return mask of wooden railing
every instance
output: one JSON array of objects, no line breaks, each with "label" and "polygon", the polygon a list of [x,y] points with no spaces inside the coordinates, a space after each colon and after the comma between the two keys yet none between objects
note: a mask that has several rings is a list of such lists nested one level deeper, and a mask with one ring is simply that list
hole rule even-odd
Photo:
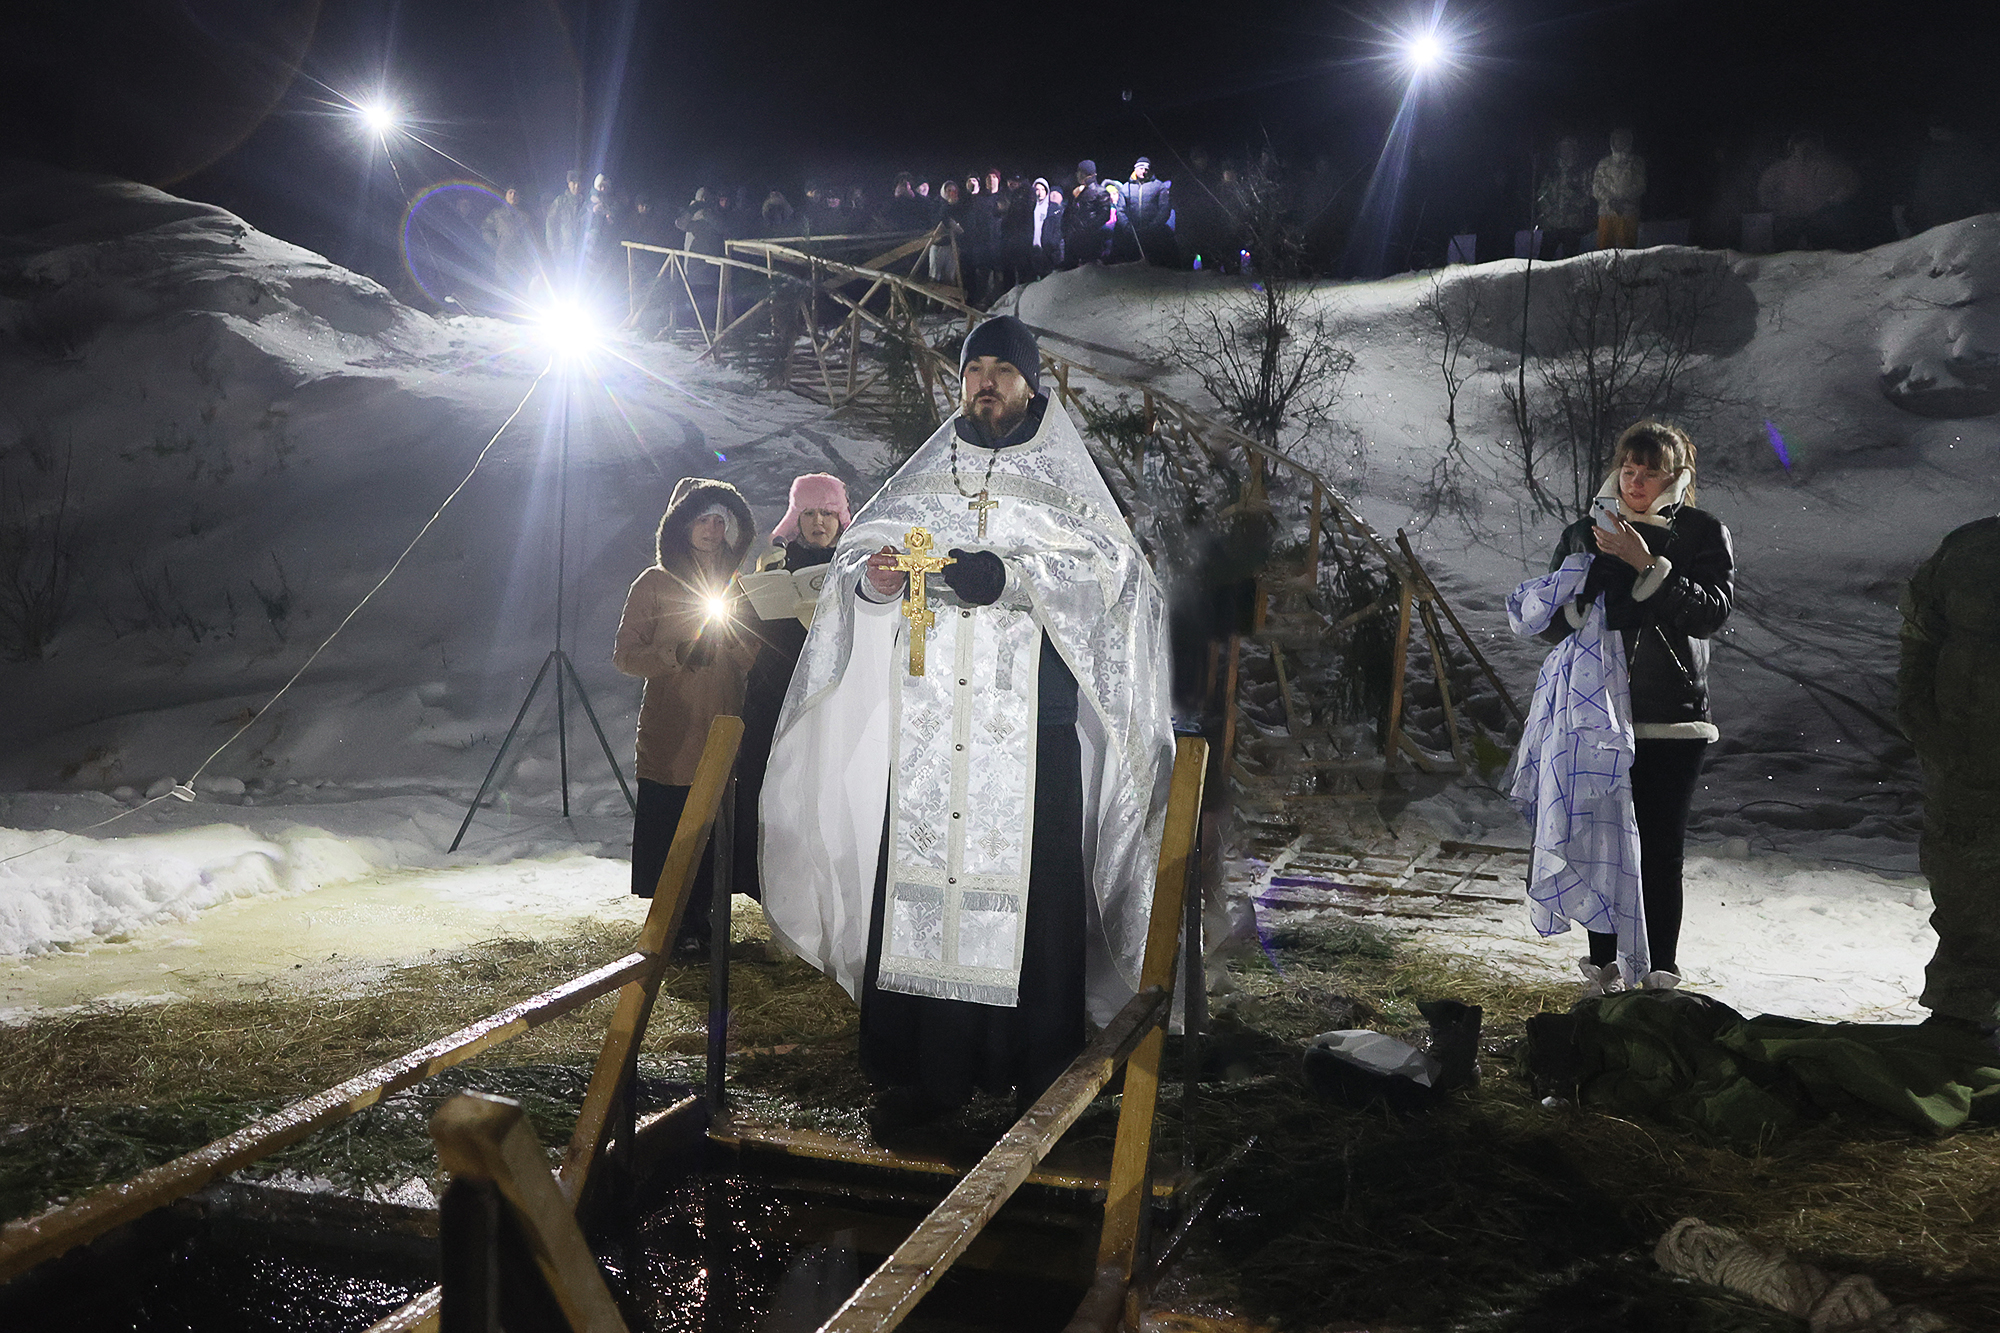
[{"label": "wooden railing", "polygon": [[1180,925],[1207,765],[1207,742],[1183,737],[1177,743],[1163,843],[1158,864],[1139,992],[1039,1099],[823,1326],[819,1333],[884,1333],[902,1322],[1124,1064],[1126,1075],[1098,1256],[1099,1278],[1079,1315],[1093,1320],[1113,1289],[1121,1305],[1137,1263],[1141,1213],[1148,1188],[1160,1058],[1169,1011]]},{"label": "wooden railing", "polygon": [[[451,1099],[436,1114],[431,1125],[441,1168],[452,1177],[440,1205],[443,1282],[435,1306],[437,1321],[457,1330],[498,1330],[519,1326],[524,1307],[548,1300],[575,1333],[626,1333],[627,1327],[565,1194],[550,1171],[546,1154],[518,1102],[467,1092]],[[434,1304],[425,1300],[425,1324]]]},{"label": "wooden railing", "polygon": [[[1097,1276],[1071,1327],[1101,1329],[1123,1309],[1138,1265],[1141,1215],[1148,1193],[1160,1063],[1206,768],[1206,741],[1182,738],[1178,741],[1138,992],[1065,1071],[821,1328],[821,1333],[887,1333],[905,1320],[1119,1070],[1127,1070],[1098,1251]],[[578,1333],[622,1333],[625,1327],[574,1219],[575,1185],[558,1185],[516,1103],[468,1093],[442,1107],[433,1124],[443,1167],[454,1176],[445,1199],[444,1283],[373,1327],[372,1333],[416,1333],[437,1328],[444,1315],[459,1327],[487,1327],[506,1282],[536,1281]],[[510,1235],[530,1253],[533,1274],[506,1273],[505,1242]],[[621,1069],[630,1023],[609,1038],[598,1070]],[[713,775],[697,775],[697,793]]]},{"label": "wooden railing", "polygon": [[[665,945],[673,936],[742,733],[741,719],[722,716],[711,726],[700,765],[636,950],[620,958],[329,1089],[309,1096],[181,1157],[34,1218],[8,1223],[0,1232],[0,1281],[8,1280],[128,1222],[189,1195],[222,1176],[256,1162],[437,1073],[566,1014],[615,989],[623,988],[606,1046],[606,1055],[635,1047],[665,966]],[[617,1087],[604,1076],[602,1058],[570,1148],[564,1183],[575,1201],[607,1134]],[[628,1015],[643,1008],[636,1023]]]},{"label": "wooden railing", "polygon": [[[739,718],[714,721],[637,948],[632,953],[131,1180],[7,1230],[0,1242],[0,1276],[10,1277],[198,1189],[436,1072],[623,987],[559,1177],[515,1103],[476,1094],[461,1095],[439,1111],[432,1130],[458,1202],[447,1205],[446,1286],[425,1292],[373,1326],[371,1333],[433,1331],[454,1301],[481,1327],[500,1288],[494,1285],[502,1234],[526,1245],[546,1291],[574,1329],[621,1333],[624,1326],[574,1215],[611,1133],[661,981],[666,955],[729,778],[743,729]],[[1138,994],[824,1327],[838,1333],[893,1329],[908,1315],[1122,1066],[1127,1070],[1098,1252],[1098,1278],[1079,1313],[1080,1326],[1100,1327],[1120,1307],[1138,1266],[1142,1211],[1148,1194],[1160,1062],[1207,763],[1207,742],[1183,737],[1178,743]]]},{"label": "wooden railing", "polygon": [[[1389,768],[1407,756],[1422,765],[1435,766],[1403,733],[1408,646],[1417,627],[1425,636],[1458,762],[1468,764],[1444,655],[1445,623],[1518,721],[1526,721],[1521,708],[1400,532],[1392,543],[1374,529],[1344,494],[1308,463],[1145,384],[1042,347],[1042,379],[1066,408],[1082,416],[1090,383],[1136,401],[1143,412],[1150,446],[1160,450],[1186,494],[1205,496],[1222,484],[1223,461],[1240,454],[1247,464],[1241,507],[1267,506],[1266,467],[1288,474],[1310,497],[1306,557],[1298,579],[1265,578],[1263,587],[1318,592],[1325,560],[1364,560],[1385,569],[1396,582],[1397,625],[1389,725],[1379,740]],[[867,262],[853,262],[777,240],[729,241],[724,257],[626,244],[669,257],[662,270],[691,263],[714,264],[725,275],[751,270],[764,279],[766,294],[725,326],[720,316],[702,328],[711,355],[750,326],[753,315],[785,312],[771,324],[775,337],[807,338],[820,372],[818,386],[791,384],[838,410],[856,403],[889,369],[885,364],[863,379],[864,332],[896,340],[908,350],[935,425],[956,410],[957,363],[934,345],[923,320],[933,310],[963,321],[967,332],[984,315],[955,288],[940,287],[889,267],[945,238],[942,229],[904,240]],[[1142,501],[1140,478],[1116,448],[1093,448],[1107,482],[1129,516]],[[1322,616],[1322,630],[1340,633],[1361,618],[1390,610],[1385,602],[1338,623]],[[1233,748],[1235,715],[1232,694],[1221,755],[1226,773]],[[829,307],[841,311],[837,324],[821,319]],[[790,346],[780,348],[779,364],[788,367]],[[642,308],[635,279],[633,309]],[[1047,340],[1061,335],[1036,329]]]}]

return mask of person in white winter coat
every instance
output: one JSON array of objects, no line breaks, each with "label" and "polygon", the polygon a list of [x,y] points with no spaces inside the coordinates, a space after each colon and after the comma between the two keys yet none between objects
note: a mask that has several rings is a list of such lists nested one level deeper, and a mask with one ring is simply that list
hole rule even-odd
[{"label": "person in white winter coat", "polygon": [[1599,249],[1632,248],[1637,246],[1641,199],[1647,191],[1646,159],[1635,154],[1633,131],[1621,127],[1610,134],[1611,152],[1597,162],[1592,178],[1592,193],[1598,204],[1598,232],[1597,245]]}]

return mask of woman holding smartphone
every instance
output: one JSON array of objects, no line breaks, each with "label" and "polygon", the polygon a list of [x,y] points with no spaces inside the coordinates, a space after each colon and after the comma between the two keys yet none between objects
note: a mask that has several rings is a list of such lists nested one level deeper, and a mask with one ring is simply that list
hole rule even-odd
[{"label": "woman holding smartphone", "polygon": [[[1583,624],[1585,611],[1601,593],[1605,600],[1605,631],[1620,634],[1629,675],[1630,713],[1636,742],[1630,777],[1638,833],[1644,921],[1650,947],[1650,970],[1629,980],[1652,990],[1679,985],[1677,946],[1681,927],[1683,847],[1692,798],[1708,745],[1719,737],[1710,713],[1707,640],[1724,626],[1733,604],[1733,549],[1727,528],[1693,503],[1696,447],[1682,429],[1648,419],[1626,429],[1615,444],[1612,468],[1587,516],[1563,531],[1551,568],[1578,552],[1595,556],[1580,594],[1554,620],[1546,634],[1557,641]],[[1625,989],[1617,964],[1619,938],[1613,933],[1589,931],[1589,956],[1582,964],[1587,996]]]}]

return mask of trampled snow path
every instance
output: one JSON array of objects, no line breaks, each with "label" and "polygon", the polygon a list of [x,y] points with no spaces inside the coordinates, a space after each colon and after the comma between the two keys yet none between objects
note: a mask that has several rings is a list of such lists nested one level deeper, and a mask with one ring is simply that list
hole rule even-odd
[{"label": "trampled snow path", "polygon": [[[1491,788],[1462,779],[1439,794],[1412,803],[1389,831],[1368,832],[1375,811],[1364,807],[1328,812],[1260,860],[1248,846],[1231,862],[1230,897],[1253,908],[1261,932],[1309,921],[1360,920],[1431,948],[1531,980],[1578,983],[1576,964],[1588,948],[1581,929],[1543,939],[1531,928],[1525,890],[1527,829]],[[1932,903],[1922,878],[1753,851],[1741,840],[1731,840],[1716,854],[1691,854],[1685,867],[1685,916],[1678,963],[1686,985],[1750,1015],[1770,1013],[1823,1021],[1914,1022],[1928,1013],[1915,1003],[1936,938],[1928,923]]]}]

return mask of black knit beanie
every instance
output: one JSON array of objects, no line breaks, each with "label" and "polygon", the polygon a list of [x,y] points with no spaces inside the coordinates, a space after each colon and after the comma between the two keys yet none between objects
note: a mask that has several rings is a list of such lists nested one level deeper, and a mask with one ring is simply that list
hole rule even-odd
[{"label": "black knit beanie", "polygon": [[990,318],[978,325],[965,340],[961,355],[961,375],[973,359],[983,356],[993,356],[1015,366],[1033,393],[1039,394],[1039,351],[1035,334],[1021,321],[1010,314]]}]

